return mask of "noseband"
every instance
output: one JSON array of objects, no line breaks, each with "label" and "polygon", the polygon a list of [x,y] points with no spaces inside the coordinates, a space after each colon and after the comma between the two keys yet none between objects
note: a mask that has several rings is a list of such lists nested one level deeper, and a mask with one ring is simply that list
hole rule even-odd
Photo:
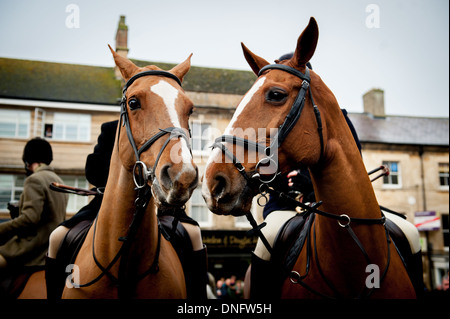
[{"label": "noseband", "polygon": [[[318,127],[318,132],[320,140],[320,159],[323,155],[324,145],[322,130],[322,123],[319,109],[314,102],[310,86],[310,73],[307,67],[304,73],[288,66],[279,64],[265,65],[259,72],[258,76],[260,76],[266,71],[273,69],[285,71],[301,79],[302,83],[301,87],[287,116],[282,124],[280,125],[276,134],[269,146],[242,138],[230,135],[223,135],[217,138],[211,148],[219,147],[225,155],[232,160],[233,164],[246,180],[248,184],[253,182],[254,178],[258,178],[261,183],[266,185],[274,181],[277,175],[280,173],[277,161],[273,159],[273,156],[291,131],[299,119],[304,107],[307,93],[308,92],[312,103]],[[259,153],[265,153],[266,156],[257,163],[256,168],[256,174],[248,175],[244,167],[234,155],[222,142],[226,142],[246,147],[251,147]],[[276,166],[276,173],[268,179],[263,179],[262,174],[258,173],[259,168],[264,165],[273,164]]]},{"label": "noseband", "polygon": [[[130,78],[125,85],[122,92],[120,122],[118,138],[120,137],[120,127],[125,126],[128,139],[132,147],[135,154],[136,161],[133,168],[133,179],[136,186],[139,189],[143,188],[148,182],[150,180],[152,181],[155,177],[155,173],[157,165],[162,154],[171,139],[180,137],[184,138],[191,151],[189,138],[183,128],[175,127],[171,127],[164,129],[159,129],[160,131],[147,140],[138,150],[132,134],[128,113],[126,93],[128,88],[133,84],[135,80],[144,76],[161,76],[173,79],[181,86],[181,82],[178,77],[166,71],[158,70],[149,70],[137,74]],[[140,155],[149,148],[160,138],[168,133],[169,135],[158,154],[152,169],[148,169],[145,163],[140,160]]]}]

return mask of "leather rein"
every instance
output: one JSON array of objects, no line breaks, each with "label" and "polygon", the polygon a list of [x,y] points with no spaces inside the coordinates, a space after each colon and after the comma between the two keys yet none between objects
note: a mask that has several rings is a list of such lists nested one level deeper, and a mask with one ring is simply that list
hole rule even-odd
[{"label": "leather rein", "polygon": [[[286,71],[302,80],[302,85],[286,118],[280,126],[274,139],[269,146],[231,135],[224,135],[217,138],[212,146],[221,149],[224,155],[231,159],[236,168],[246,180],[248,185],[254,185],[259,181],[259,192],[258,205],[265,206],[259,202],[263,198],[268,201],[267,194],[270,194],[301,208],[303,212],[299,214],[307,218],[310,214],[313,220],[315,214],[337,220],[338,225],[345,228],[362,253],[367,263],[371,264],[370,258],[364,247],[351,227],[351,223],[370,225],[382,224],[385,229],[388,246],[388,254],[386,266],[382,274],[380,282],[384,279],[390,264],[390,237],[385,224],[385,217],[381,212],[382,218],[354,218],[344,214],[338,215],[317,209],[323,203],[320,201],[308,206],[289,195],[275,189],[272,185],[277,176],[281,173],[277,163],[273,158],[275,148],[279,148],[299,119],[305,104],[307,93],[310,97],[317,123],[317,130],[320,141],[320,159],[324,151],[323,128],[319,109],[314,102],[310,85],[310,73],[307,67],[303,73],[289,66],[278,64],[270,64],[260,69],[258,76],[260,76],[265,72],[272,69]],[[232,152],[222,142],[232,143],[244,147],[251,147],[259,153],[265,153],[266,157],[259,161],[255,167],[256,172],[248,173]],[[324,280],[333,292],[335,296],[327,296],[313,289],[303,282],[309,272],[311,248],[307,249],[307,272],[303,276],[293,270],[290,275],[291,282],[300,285],[319,296],[326,298],[336,298],[340,296],[336,289],[324,275],[318,263],[319,272]],[[251,232],[256,234],[271,254],[273,250],[261,230],[267,224],[264,222],[258,226],[251,212],[247,212],[246,216],[253,228]],[[266,165],[272,163],[276,165],[278,171],[266,180],[258,171],[261,165]],[[368,297],[374,290],[365,290],[357,297]],[[310,229],[308,229],[308,239],[310,236]],[[317,245],[315,251],[317,262]],[[315,241],[315,229],[314,231],[314,243]]]},{"label": "leather rein", "polygon": [[[95,219],[93,231],[92,251],[94,260],[101,273],[94,279],[84,284],[77,284],[72,282],[73,286],[77,288],[82,287],[87,287],[97,282],[105,275],[117,286],[119,298],[125,298],[130,297],[130,289],[139,281],[151,273],[157,273],[159,269],[160,244],[162,229],[159,219],[157,217],[158,225],[158,238],[157,247],[154,260],[147,270],[141,274],[136,275],[132,280],[127,281],[126,270],[126,264],[132,243],[152,195],[151,188],[148,183],[154,179],[157,165],[162,154],[171,139],[180,137],[185,139],[190,150],[190,141],[184,129],[176,127],[170,127],[165,129],[161,129],[149,139],[138,149],[132,134],[128,113],[126,92],[135,80],[144,76],[162,76],[175,80],[181,87],[181,80],[170,72],[159,70],[149,70],[137,74],[130,78],[125,85],[122,92],[121,109],[117,144],[120,136],[120,127],[125,126],[128,139],[132,147],[136,160],[133,169],[133,180],[135,184],[137,192],[137,197],[135,201],[135,209],[132,220],[128,227],[126,235],[118,238],[122,245],[119,250],[109,264],[105,267],[100,263],[95,254],[95,238],[98,218]],[[148,169],[145,163],[140,160],[140,155],[149,148],[159,139],[167,134],[169,135],[158,154],[152,169]],[[120,260],[119,269],[117,278],[110,272],[111,268]]]}]

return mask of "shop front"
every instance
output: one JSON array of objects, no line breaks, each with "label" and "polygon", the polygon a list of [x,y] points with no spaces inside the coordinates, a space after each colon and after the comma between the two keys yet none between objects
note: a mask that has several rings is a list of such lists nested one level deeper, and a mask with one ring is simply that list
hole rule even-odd
[{"label": "shop front", "polygon": [[251,254],[255,247],[257,242],[257,236],[252,236],[245,230],[202,230],[202,235],[203,243],[207,246],[208,256],[208,270],[217,280],[221,278],[228,278],[235,275],[237,279],[243,280],[248,267],[251,261]]}]

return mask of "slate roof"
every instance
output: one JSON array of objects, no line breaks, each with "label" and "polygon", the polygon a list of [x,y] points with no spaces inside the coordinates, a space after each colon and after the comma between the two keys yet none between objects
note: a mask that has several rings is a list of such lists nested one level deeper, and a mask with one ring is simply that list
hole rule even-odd
[{"label": "slate roof", "polygon": [[[187,91],[201,92],[214,93],[235,94],[243,95],[249,90],[257,78],[252,71],[248,71],[200,67],[192,66],[183,81],[183,88]],[[153,62],[131,59],[132,62],[141,67],[149,65],[155,65],[165,70],[169,70],[175,66],[176,64]]]},{"label": "slate roof", "polygon": [[[121,96],[121,81],[114,78],[114,68],[36,61],[0,58],[0,97],[54,101],[107,104],[116,105],[118,100]],[[187,91],[232,94],[244,94],[252,85],[256,77],[251,71],[245,71],[197,67],[193,66],[183,81],[183,88]],[[139,66],[156,65],[165,70],[171,69],[175,64],[162,63],[136,60],[131,60]]]},{"label": "slate roof", "polygon": [[102,104],[117,104],[117,100],[121,95],[121,85],[120,81],[114,78],[114,68],[58,63],[0,58],[0,97],[53,101],[74,102]]},{"label": "slate roof", "polygon": [[[36,100],[117,105],[118,100],[121,96],[121,81],[115,79],[114,68],[24,60],[4,58],[0,58],[0,97],[5,98],[30,99]],[[348,113],[361,142],[415,145],[426,145],[449,146],[449,118],[432,118],[397,116],[375,117],[367,113]],[[198,67],[192,66],[183,83],[183,88],[187,91],[232,94],[243,94],[251,87],[256,77],[252,72],[246,71]],[[170,70],[175,64],[144,61],[131,59],[136,65],[142,66],[154,64],[165,70]]]},{"label": "slate roof", "polygon": [[449,146],[449,118],[434,118],[418,117],[396,116],[375,117],[367,113],[349,113],[348,115],[353,124],[361,142],[386,143],[393,144],[416,145],[445,146]]}]

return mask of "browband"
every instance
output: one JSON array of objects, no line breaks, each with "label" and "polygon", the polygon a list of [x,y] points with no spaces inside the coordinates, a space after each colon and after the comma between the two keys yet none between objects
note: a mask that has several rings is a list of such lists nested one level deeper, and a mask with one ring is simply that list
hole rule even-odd
[{"label": "browband", "polygon": [[146,76],[152,75],[155,76],[162,76],[170,78],[174,80],[181,86],[181,81],[178,77],[171,73],[167,71],[159,70],[147,70],[149,71],[144,71],[137,74],[130,78],[125,85],[123,89],[123,93],[125,93],[129,86],[136,80],[141,77]]}]

